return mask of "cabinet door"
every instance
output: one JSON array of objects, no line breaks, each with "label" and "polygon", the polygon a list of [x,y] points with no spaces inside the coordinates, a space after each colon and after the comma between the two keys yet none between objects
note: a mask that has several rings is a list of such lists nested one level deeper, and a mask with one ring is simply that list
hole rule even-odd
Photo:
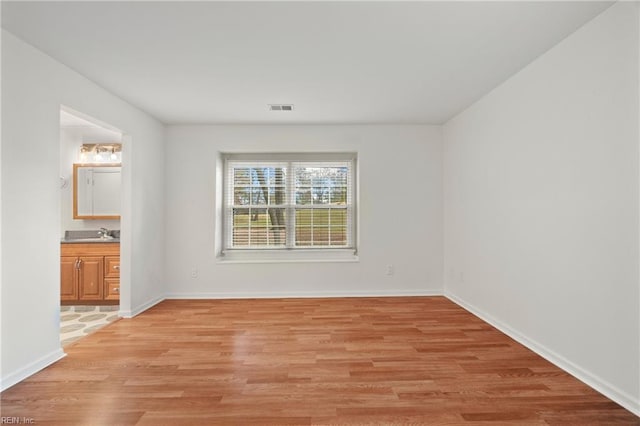
[{"label": "cabinet door", "polygon": [[103,266],[104,264],[103,257],[83,257],[85,256],[79,258],[80,263],[79,278],[79,300],[101,300],[103,297]]},{"label": "cabinet door", "polygon": [[77,265],[78,258],[74,256],[62,256],[61,259],[61,300],[78,300]]}]

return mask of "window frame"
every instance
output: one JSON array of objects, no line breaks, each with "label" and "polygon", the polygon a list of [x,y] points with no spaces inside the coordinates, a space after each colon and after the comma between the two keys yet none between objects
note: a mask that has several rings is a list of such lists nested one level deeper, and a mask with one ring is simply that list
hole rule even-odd
[{"label": "window frame", "polygon": [[[220,228],[220,249],[218,255],[219,259],[226,262],[242,262],[249,261],[264,262],[291,261],[357,261],[358,212],[357,169],[357,153],[331,153],[222,153],[220,157],[222,170],[218,175],[222,181],[218,187],[221,191]],[[232,247],[233,219],[233,197],[230,193],[234,187],[231,182],[231,167],[239,163],[253,164],[268,163],[286,165],[287,173],[285,180],[285,226],[286,242],[284,246],[266,247]],[[294,166],[306,163],[315,166],[349,165],[347,184],[347,206],[339,209],[347,211],[347,246],[295,246],[295,211],[301,209],[332,208],[330,207],[313,207],[296,204],[294,195],[296,188],[293,174]]]}]

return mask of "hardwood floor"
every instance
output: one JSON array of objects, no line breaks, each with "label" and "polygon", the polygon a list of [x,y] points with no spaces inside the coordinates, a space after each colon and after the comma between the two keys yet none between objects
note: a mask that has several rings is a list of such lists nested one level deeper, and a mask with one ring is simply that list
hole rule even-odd
[{"label": "hardwood floor", "polygon": [[32,418],[36,424],[82,425],[267,424],[490,424],[522,425],[526,424],[585,425],[639,424],[640,419],[443,297],[389,298],[214,300],[165,301],[133,319],[122,319],[65,348],[69,356],[0,394],[3,416]]}]

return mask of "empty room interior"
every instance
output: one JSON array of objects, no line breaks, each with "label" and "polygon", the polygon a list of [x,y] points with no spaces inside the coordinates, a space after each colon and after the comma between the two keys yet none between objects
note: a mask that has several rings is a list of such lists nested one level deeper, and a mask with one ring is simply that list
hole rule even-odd
[{"label": "empty room interior", "polygon": [[394,2],[290,1],[112,2],[2,1],[0,196],[0,423],[81,425],[242,424],[640,424],[640,4],[635,1]]}]

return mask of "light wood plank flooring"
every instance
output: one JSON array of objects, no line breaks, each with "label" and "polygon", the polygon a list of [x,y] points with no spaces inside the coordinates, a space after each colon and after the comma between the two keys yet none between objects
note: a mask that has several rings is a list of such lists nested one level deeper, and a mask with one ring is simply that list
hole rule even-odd
[{"label": "light wood plank flooring", "polygon": [[120,320],[65,348],[69,356],[1,394],[2,416],[28,417],[38,424],[82,425],[281,424],[491,424],[522,425],[526,424],[587,425],[638,424],[640,419],[443,297],[385,298],[214,300],[164,301],[136,318]]}]

